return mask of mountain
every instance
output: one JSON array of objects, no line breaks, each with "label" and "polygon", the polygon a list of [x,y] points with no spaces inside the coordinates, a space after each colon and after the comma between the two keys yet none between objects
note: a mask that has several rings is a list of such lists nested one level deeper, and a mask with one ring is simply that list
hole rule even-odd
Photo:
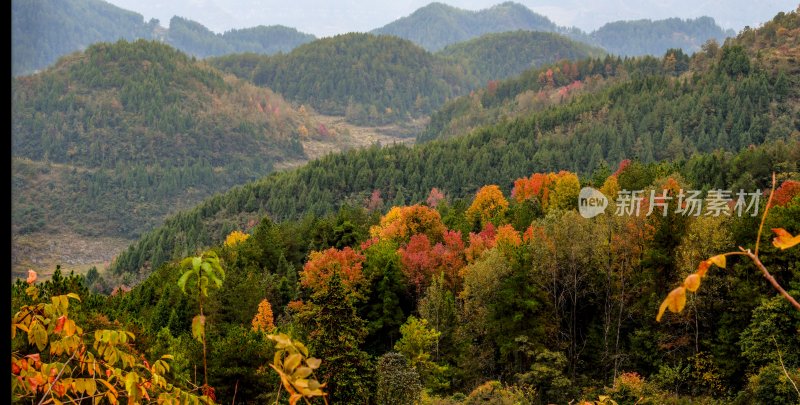
[{"label": "mountain", "polygon": [[[385,201],[398,205],[424,200],[434,186],[454,198],[470,195],[482,184],[498,184],[508,192],[508,180],[538,172],[569,170],[585,175],[606,170],[625,159],[636,159],[643,164],[667,160],[679,166],[700,167],[688,181],[719,188],[748,189],[768,186],[770,172],[780,165],[787,165],[782,171],[797,171],[798,137],[797,127],[800,108],[800,86],[796,74],[797,36],[775,34],[771,40],[760,35],[767,32],[795,33],[800,25],[800,17],[793,12],[755,32],[748,31],[721,47],[711,47],[690,57],[677,51],[661,57],[587,59],[565,66],[549,66],[500,83],[493,92],[486,91],[463,97],[461,106],[469,110],[471,104],[517,105],[516,97],[527,93],[533,106],[518,115],[507,109],[499,118],[487,120],[469,132],[449,139],[436,140],[411,148],[404,146],[371,149],[328,156],[294,171],[271,175],[207,200],[196,207],[173,216],[160,227],[148,233],[117,258],[111,272],[138,274],[146,261],[156,267],[152,252],[155,248],[174,258],[197,247],[218,243],[229,230],[244,228],[247,220],[256,220],[266,215],[275,220],[325,214],[346,203],[363,204],[376,189]],[[463,120],[455,108],[451,118]],[[540,96],[541,107],[534,106]],[[246,201],[254,201],[249,210]]]},{"label": "mountain", "polygon": [[152,38],[153,31],[157,26],[157,22],[153,20],[146,24],[141,14],[120,8],[101,0],[15,0],[11,2],[12,76],[29,73],[43,68],[52,64],[61,56],[84,49],[96,42],[112,42],[120,39],[133,40],[139,38]]},{"label": "mountain", "polygon": [[467,92],[476,81],[469,78],[459,64],[433,55],[409,41],[392,36],[361,33],[351,33],[318,40],[298,47],[289,53],[258,58],[251,55],[237,55],[211,60],[211,64],[250,79],[257,85],[269,87],[290,100],[310,105],[322,113],[347,116],[349,121],[359,123],[380,123],[428,113],[448,99]]},{"label": "mountain", "polygon": [[54,66],[34,75],[12,79],[12,231],[14,235],[70,229],[84,235],[134,237],[160,223],[166,215],[191,206],[213,194],[269,173],[276,163],[305,156],[297,129],[306,121],[278,95],[222,73],[167,45],[138,39],[134,42],[98,43],[81,52],[64,57]]},{"label": "mountain", "polygon": [[512,2],[506,2],[487,9],[476,11],[463,10],[440,3],[433,3],[372,32],[393,35],[408,39],[432,51],[437,51],[448,45],[468,40],[484,34],[519,30],[553,32],[563,34],[577,41],[604,48],[607,52],[621,56],[662,55],[670,48],[679,48],[688,54],[696,51],[710,38],[722,43],[726,37],[735,35],[734,30],[723,30],[709,16],[690,19],[672,18],[654,21],[645,19],[630,21],[609,22],[593,32],[586,32],[574,27],[570,28],[558,26],[546,17],[535,13],[523,5]]},{"label": "mountain", "polygon": [[524,6],[517,3],[507,2],[479,11],[464,10],[441,3],[434,2],[417,10],[409,16],[401,18],[384,26],[371,31],[372,33],[392,35],[407,39],[431,51],[437,51],[448,45],[477,37],[487,33],[520,30],[555,32],[558,27],[547,18],[533,12]]},{"label": "mountain", "polygon": [[619,21],[606,24],[591,33],[590,37],[612,54],[632,56],[645,55],[661,55],[665,50],[673,48],[682,50],[687,53],[693,53],[700,50],[702,45],[707,41],[712,39],[722,44],[725,38],[735,36],[735,32],[731,30],[724,30],[715,23],[714,19],[707,17],[700,17],[695,19],[686,19],[672,18],[654,21],[648,19],[629,21]]},{"label": "mountain", "polygon": [[178,16],[171,18],[169,28],[162,27],[157,19],[144,23],[142,15],[112,5],[102,0],[62,0],[58,1],[14,0],[12,6],[12,76],[28,74],[51,65],[60,57],[76,51],[80,51],[97,42],[114,42],[120,39],[131,41],[136,39],[161,40],[187,53],[201,58],[239,52],[253,52],[263,54],[286,52],[303,43],[313,41],[315,37],[285,26],[260,26],[244,29],[234,29],[221,34],[215,34],[199,23]]},{"label": "mountain", "polygon": [[548,64],[554,63],[563,59],[577,60],[604,55],[606,53],[601,49],[571,40],[559,34],[518,30],[507,32],[486,34],[477,38],[447,46],[436,54],[448,57],[467,67],[467,71],[484,83],[490,80],[498,80],[518,75],[526,70]]},{"label": "mountain", "polygon": [[282,26],[260,26],[243,29],[234,29],[221,34],[213,33],[201,24],[178,16],[172,18],[165,38],[166,42],[187,53],[202,58],[237,53],[250,52],[260,54],[269,55],[281,52],[288,52],[302,44],[310,42],[316,39],[313,35],[302,33],[293,28]]}]

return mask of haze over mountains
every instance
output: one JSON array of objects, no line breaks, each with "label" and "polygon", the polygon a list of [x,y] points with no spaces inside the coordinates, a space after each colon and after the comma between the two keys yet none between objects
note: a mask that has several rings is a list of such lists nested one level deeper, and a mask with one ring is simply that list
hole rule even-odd
[{"label": "haze over mountains", "polygon": [[[222,33],[230,29],[252,27],[259,25],[286,25],[319,37],[351,32],[366,32],[412,14],[416,10],[429,4],[431,0],[390,1],[348,0],[332,2],[325,0],[300,0],[287,3],[281,0],[176,0],[172,1],[154,0],[110,0],[111,4],[143,14],[146,19],[157,18],[164,25],[175,15],[201,22],[214,32]],[[561,26],[576,27],[587,32],[594,31],[605,23],[623,20],[649,19],[654,20],[676,17],[684,19],[710,16],[724,29],[732,29],[737,32],[747,25],[753,27],[772,18],[777,12],[793,10],[798,3],[791,0],[766,0],[757,2],[744,0],[713,0],[700,2],[689,0],[620,0],[587,2],[578,0],[518,0],[521,4]],[[498,0],[444,0],[443,3],[467,10],[482,10],[498,4]]]},{"label": "haze over mountains", "polygon": [[[165,20],[146,20],[141,14],[114,6],[101,0],[67,0],[55,3],[26,0],[12,1],[12,73],[16,75],[29,73],[53,63],[59,56],[85,48],[95,42],[137,38],[161,40],[197,57],[217,56],[245,52],[268,54],[288,51],[301,44],[313,41],[316,37],[283,22],[271,25],[259,24],[218,33],[207,27],[203,20],[195,21],[178,13]],[[711,38],[721,42],[735,31],[717,26],[712,18],[647,20],[626,21],[607,24],[595,31],[587,32],[573,27],[559,26],[544,15],[538,14],[519,3],[507,2],[475,11],[455,7],[440,3],[431,3],[382,27],[370,27],[369,32],[392,34],[408,39],[432,51],[488,33],[518,30],[555,32],[620,55],[661,54],[669,48],[681,48],[688,53],[698,50],[700,45]],[[255,16],[264,6],[250,5],[236,10],[252,10]],[[205,6],[214,6],[214,2],[206,2]],[[348,32],[359,31],[352,27]]]}]

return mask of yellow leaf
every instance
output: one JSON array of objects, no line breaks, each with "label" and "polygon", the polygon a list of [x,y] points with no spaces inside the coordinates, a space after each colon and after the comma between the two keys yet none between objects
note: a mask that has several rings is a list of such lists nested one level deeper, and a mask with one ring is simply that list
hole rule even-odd
[{"label": "yellow leaf", "polygon": [[295,368],[299,365],[302,359],[302,354],[292,354],[285,359],[283,365],[284,363],[284,371],[288,373],[292,373]]},{"label": "yellow leaf", "polygon": [[321,363],[321,359],[315,358],[307,358],[306,361],[307,366],[313,370],[313,369],[317,369],[320,365]]},{"label": "yellow leaf", "polygon": [[772,228],[772,231],[778,236],[773,239],[773,245],[783,250],[794,246],[800,243],[800,234],[796,236],[793,236],[783,228]]},{"label": "yellow leaf", "polygon": [[295,371],[293,375],[293,378],[298,379],[303,379],[307,377],[312,374],[312,369],[308,367],[300,367],[295,370]]},{"label": "yellow leaf", "polygon": [[683,284],[684,287],[688,290],[692,292],[696,292],[699,287],[701,278],[698,274],[690,274],[685,280]]},{"label": "yellow leaf", "polygon": [[716,265],[721,268],[725,268],[726,266],[726,256],[724,255],[717,255],[708,259],[710,262]]},{"label": "yellow leaf", "polygon": [[656,320],[659,322],[663,314],[667,308],[672,312],[677,313],[683,310],[686,302],[685,287],[679,287],[671,291],[660,307]]}]

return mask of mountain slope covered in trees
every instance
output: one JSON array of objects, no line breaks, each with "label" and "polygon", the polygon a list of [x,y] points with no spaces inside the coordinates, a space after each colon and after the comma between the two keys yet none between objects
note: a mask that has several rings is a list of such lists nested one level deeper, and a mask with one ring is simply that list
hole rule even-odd
[{"label": "mountain slope covered in trees", "polygon": [[[659,161],[693,162],[697,152],[717,153],[706,173],[717,176],[706,181],[717,187],[764,187],[772,162],[783,161],[789,145],[797,144],[799,96],[796,68],[798,13],[787,14],[764,26],[763,31],[782,31],[771,40],[747,31],[721,48],[689,56],[676,53],[660,59],[649,57],[624,60],[612,57],[579,61],[559,73],[558,65],[500,83],[494,92],[464,97],[471,103],[500,105],[527,91],[524,86],[550,88],[544,94],[551,101],[524,113],[489,121],[454,139],[438,140],[412,148],[402,146],[378,148],[327,157],[294,171],[273,175],[211,199],[166,221],[165,225],[148,234],[118,258],[113,271],[137,273],[156,247],[167,257],[174,257],[220,239],[224,233],[242,226],[242,221],[267,215],[276,220],[327,213],[347,201],[363,201],[376,189],[384,200],[397,205],[423,200],[433,186],[456,198],[472,193],[480,184],[499,183],[536,171],[572,170],[583,175],[608,169],[623,159],[637,159],[644,163]],[[725,153],[742,151],[765,142],[773,146],[744,154],[747,170],[725,158]],[[259,209],[245,210],[246,202],[252,201]]]},{"label": "mountain slope covered in trees", "polygon": [[132,40],[140,38],[152,38],[153,30],[159,25],[153,20],[146,23],[140,14],[120,8],[101,0],[13,0],[11,4],[11,19],[12,75],[26,74],[53,64],[61,56],[84,49],[97,42],[113,42],[121,39]]},{"label": "mountain slope covered in trees", "polygon": [[159,223],[166,214],[191,206],[209,195],[267,174],[276,162],[304,155],[297,128],[305,121],[280,96],[229,76],[193,59],[169,46],[139,39],[135,42],[98,43],[79,53],[61,59],[57,65],[38,74],[12,79],[12,221],[14,233],[53,230],[63,227],[89,235],[135,236]]},{"label": "mountain slope covered in trees", "polygon": [[458,63],[433,55],[409,41],[392,36],[352,33],[322,39],[300,46],[289,53],[260,58],[250,55],[223,57],[210,61],[213,65],[252,80],[255,84],[272,88],[288,99],[310,105],[324,114],[346,115],[351,122],[384,122],[428,113],[448,99],[467,92],[475,83],[475,79],[467,75]]},{"label": "mountain slope covered in trees", "polygon": [[189,54],[202,58],[229,54],[249,52],[267,55],[290,51],[298,46],[316,39],[314,35],[302,33],[293,28],[281,26],[259,26],[251,28],[229,30],[221,34],[217,34],[209,30],[201,24],[187,19],[175,16],[169,21],[169,28],[165,36],[165,41],[175,47]]},{"label": "mountain slope covered in trees", "polygon": [[585,58],[602,56],[605,52],[601,49],[571,40],[561,35],[550,33],[518,30],[507,32],[486,34],[477,38],[447,46],[436,54],[451,58],[465,66],[468,73],[478,78],[482,84],[492,80],[500,80],[515,76],[528,69],[554,63],[564,59],[573,60],[580,60]]},{"label": "mountain slope covered in trees", "polygon": [[519,3],[505,2],[490,8],[478,11],[468,11],[440,3],[432,3],[407,16],[372,31],[374,33],[395,35],[412,41],[432,51],[438,51],[448,45],[465,41],[486,34],[520,30],[558,33],[587,44],[604,48],[609,53],[622,56],[661,55],[670,48],[678,48],[689,54],[698,50],[710,38],[722,43],[726,37],[736,35],[732,30],[723,30],[709,16],[686,20],[675,18],[654,21],[646,20],[609,22],[593,32],[584,32],[577,28],[560,27],[544,16],[537,14]]},{"label": "mountain slope covered in trees", "polygon": [[401,18],[371,32],[377,34],[386,34],[408,39],[431,51],[437,51],[448,45],[468,40],[488,33],[521,30],[553,32],[557,30],[557,26],[547,18],[533,12],[526,7],[517,3],[507,2],[479,11],[471,11],[461,9],[441,3],[434,2],[417,10],[409,16]]},{"label": "mountain slope covered in trees", "polygon": [[230,30],[222,34],[213,33],[200,23],[175,16],[169,22],[169,27],[164,29],[156,19],[145,22],[141,14],[123,9],[101,0],[61,0],[57,1],[15,0],[11,3],[12,27],[12,75],[17,76],[31,73],[49,66],[62,56],[85,49],[96,42],[115,42],[121,39],[132,41],[138,39],[161,40],[191,55],[199,57],[215,56],[240,52],[253,52],[263,54],[286,52],[301,44],[316,39],[313,35],[302,33],[293,28],[278,26],[260,26],[251,28]]},{"label": "mountain slope covered in trees", "polygon": [[734,30],[724,30],[717,25],[712,17],[700,17],[695,19],[686,19],[672,18],[654,21],[650,20],[619,21],[607,23],[589,34],[595,44],[599,44],[611,54],[632,56],[645,55],[661,55],[666,49],[678,48],[689,54],[699,51],[702,45],[707,41],[712,39],[720,43],[724,42],[725,38],[735,36]]}]

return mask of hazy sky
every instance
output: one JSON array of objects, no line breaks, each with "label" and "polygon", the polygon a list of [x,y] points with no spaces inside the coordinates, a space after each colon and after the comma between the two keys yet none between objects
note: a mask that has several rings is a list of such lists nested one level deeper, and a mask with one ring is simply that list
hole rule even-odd
[{"label": "hazy sky", "polygon": [[[120,7],[140,13],[147,19],[158,18],[163,26],[168,26],[171,16],[177,15],[194,20],[217,32],[260,25],[285,25],[320,37],[355,31],[366,32],[412,13],[417,9],[429,4],[430,0],[404,0],[386,1],[364,0],[106,0]],[[798,8],[797,0],[615,0],[601,1],[579,0],[515,0],[536,12],[546,16],[559,25],[566,26],[576,26],[587,31],[595,30],[606,22],[647,18],[655,20],[672,17],[693,18],[705,15],[713,17],[720,26],[738,31],[746,25],[755,27],[782,11],[790,11]],[[469,10],[480,10],[502,2],[504,0],[443,0],[442,3]]]}]

